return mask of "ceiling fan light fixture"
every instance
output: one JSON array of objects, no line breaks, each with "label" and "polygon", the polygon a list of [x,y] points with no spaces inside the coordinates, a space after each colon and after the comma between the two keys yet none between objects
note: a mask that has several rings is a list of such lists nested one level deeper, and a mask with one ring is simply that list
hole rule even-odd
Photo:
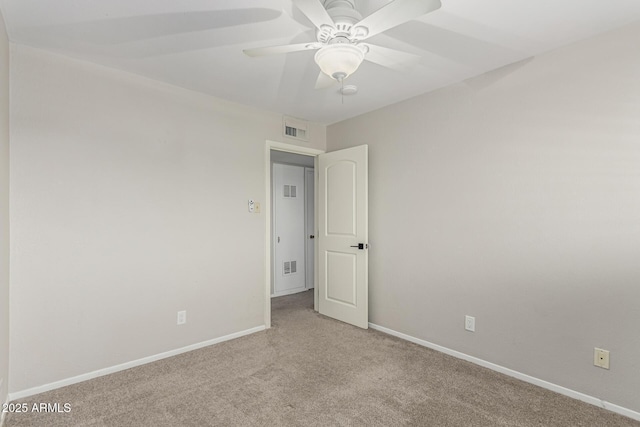
[{"label": "ceiling fan light fixture", "polygon": [[315,61],[323,72],[336,80],[340,81],[346,78],[358,69],[364,58],[365,53],[356,45],[345,43],[339,43],[328,45],[321,48],[315,55]]}]

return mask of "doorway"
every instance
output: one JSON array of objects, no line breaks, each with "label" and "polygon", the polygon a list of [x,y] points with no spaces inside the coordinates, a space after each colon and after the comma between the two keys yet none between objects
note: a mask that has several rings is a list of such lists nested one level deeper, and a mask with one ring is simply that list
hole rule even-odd
[{"label": "doorway", "polygon": [[[271,294],[274,270],[273,263],[272,189],[271,158],[272,152],[284,152],[312,156],[314,161],[314,203],[315,207],[314,224],[314,266],[314,310],[333,318],[366,329],[368,324],[368,145],[362,145],[326,153],[319,150],[268,141],[265,147],[265,208],[267,234],[265,252],[265,328],[271,328]],[[291,185],[287,193],[291,196]],[[283,194],[287,191],[283,186]]]},{"label": "doorway", "polygon": [[[264,308],[265,318],[265,328],[271,328],[271,306],[272,286],[274,274],[276,270],[273,267],[274,242],[273,235],[273,215],[272,192],[273,188],[272,175],[272,153],[275,160],[281,159],[281,155],[299,155],[298,159],[304,158],[306,162],[312,162],[314,169],[317,162],[316,156],[323,153],[325,151],[316,149],[267,140],[265,146],[265,190],[264,209],[267,231],[266,235],[265,256],[265,304]],[[314,268],[312,274],[314,286],[314,309],[318,311],[318,287],[314,285],[317,281],[317,269]],[[317,175],[313,172],[313,199],[314,211],[317,200],[315,189],[317,188]],[[310,239],[312,242],[307,244],[313,246],[314,252],[311,256],[313,257],[313,264],[317,265],[317,255],[315,254],[315,239]],[[313,230],[317,229],[314,216]],[[306,270],[306,276],[309,276],[310,272]],[[310,233],[306,236],[315,235],[315,233]],[[309,251],[306,251],[306,255],[309,255]]]},{"label": "doorway", "polygon": [[315,214],[314,185],[314,157],[272,150],[270,154],[272,187],[271,195],[272,217],[272,273],[271,296],[276,297],[305,291],[314,288],[314,254],[315,228],[314,220]]}]

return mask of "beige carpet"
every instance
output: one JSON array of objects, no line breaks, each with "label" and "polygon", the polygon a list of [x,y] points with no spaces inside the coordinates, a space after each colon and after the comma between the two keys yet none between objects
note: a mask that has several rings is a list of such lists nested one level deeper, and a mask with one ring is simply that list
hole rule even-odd
[{"label": "beige carpet", "polygon": [[71,413],[43,413],[9,414],[6,426],[359,426],[640,426],[638,422],[422,347],[371,330],[365,331],[322,316],[313,311],[312,291],[273,300],[273,326],[270,330],[32,397],[22,403],[71,403]]}]

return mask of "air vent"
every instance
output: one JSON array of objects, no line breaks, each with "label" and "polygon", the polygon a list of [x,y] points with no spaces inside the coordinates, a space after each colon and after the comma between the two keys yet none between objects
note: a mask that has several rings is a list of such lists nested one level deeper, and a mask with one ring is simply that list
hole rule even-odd
[{"label": "air vent", "polygon": [[290,126],[285,126],[285,135],[288,136],[295,138],[302,139],[306,139],[306,130],[301,129],[292,127]]},{"label": "air vent", "polygon": [[297,272],[297,261],[293,260],[295,261],[284,261],[283,264],[283,275],[288,275],[293,274]]},{"label": "air vent", "polygon": [[284,136],[304,141],[309,141],[308,128],[308,122],[284,116],[286,117],[283,118]]},{"label": "air vent", "polygon": [[283,188],[283,197],[286,198],[293,198],[297,197],[297,186],[293,185],[284,185]]}]

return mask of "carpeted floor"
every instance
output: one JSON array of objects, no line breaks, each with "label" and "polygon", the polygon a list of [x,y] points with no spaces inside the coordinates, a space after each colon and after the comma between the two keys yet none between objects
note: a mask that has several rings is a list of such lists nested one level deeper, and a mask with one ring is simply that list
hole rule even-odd
[{"label": "carpeted floor", "polygon": [[71,403],[70,413],[44,413],[8,414],[7,427],[24,426],[358,426],[640,426],[638,422],[511,378],[495,372],[372,330],[365,331],[322,316],[313,311],[313,291],[273,299],[273,329],[127,370],[25,399],[17,403]]}]

